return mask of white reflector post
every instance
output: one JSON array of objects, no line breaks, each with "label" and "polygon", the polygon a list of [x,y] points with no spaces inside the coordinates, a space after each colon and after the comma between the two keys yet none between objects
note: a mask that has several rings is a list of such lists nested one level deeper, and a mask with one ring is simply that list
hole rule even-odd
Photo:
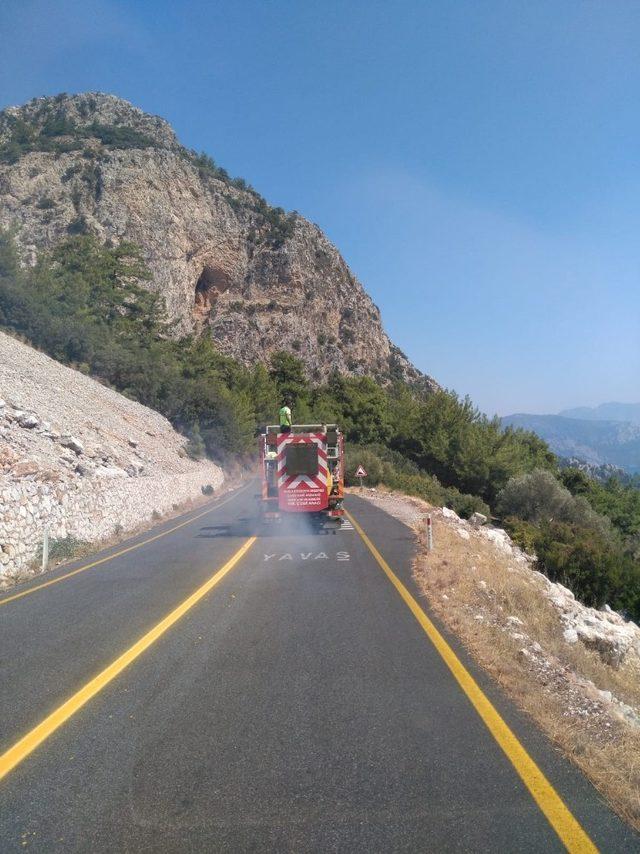
[{"label": "white reflector post", "polygon": [[48,566],[49,552],[49,535],[48,528],[45,527],[43,534],[42,564],[42,571],[46,571]]}]

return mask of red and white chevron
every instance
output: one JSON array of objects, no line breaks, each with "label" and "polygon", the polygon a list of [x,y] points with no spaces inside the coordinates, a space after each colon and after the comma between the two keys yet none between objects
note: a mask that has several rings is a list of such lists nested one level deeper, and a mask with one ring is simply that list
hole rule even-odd
[{"label": "red and white chevron", "polygon": [[[277,462],[279,502],[281,509],[300,512],[325,509],[328,504],[327,488],[328,470],[326,445],[327,439],[326,434],[320,433],[298,434],[285,433],[277,436]],[[291,444],[316,444],[318,451],[318,470],[316,476],[300,475],[288,476],[286,469],[286,448]]]}]

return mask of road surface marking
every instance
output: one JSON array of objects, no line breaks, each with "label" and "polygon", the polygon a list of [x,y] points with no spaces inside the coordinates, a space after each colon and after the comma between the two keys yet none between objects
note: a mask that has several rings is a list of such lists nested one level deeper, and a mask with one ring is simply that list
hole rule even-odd
[{"label": "road surface marking", "polygon": [[4,605],[67,579],[78,574],[140,548],[172,533],[179,529],[188,525],[228,503],[247,487],[244,487],[236,491],[228,498],[212,507],[169,529],[140,542],[97,560],[57,577],[0,600],[0,606]]},{"label": "road surface marking", "polygon": [[593,854],[597,849],[584,830],[569,810],[557,792],[530,756],[444,638],[415,599],[387,563],[357,521],[349,514],[351,522],[379,565],[411,611],[429,638],[498,744],[506,755],[543,813],[569,852],[577,854]]},{"label": "road surface marking", "polygon": [[[307,561],[328,560],[332,558],[325,552],[302,552],[298,553],[263,553],[263,562],[269,562],[292,561],[298,558],[302,561]],[[349,552],[345,551],[338,551],[335,555],[336,561],[349,561],[350,557]]]},{"label": "road surface marking", "polygon": [[257,538],[252,535],[216,573],[144,635],[133,645],[74,694],[4,753],[0,757],[0,780],[25,759],[42,743],[123,671],[156,641],[210,591],[241,559],[249,550]]}]

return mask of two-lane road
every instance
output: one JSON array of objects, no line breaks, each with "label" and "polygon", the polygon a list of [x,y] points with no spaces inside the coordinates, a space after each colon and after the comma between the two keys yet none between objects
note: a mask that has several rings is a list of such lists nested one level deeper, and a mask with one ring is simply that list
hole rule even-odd
[{"label": "two-lane road", "polygon": [[252,486],[207,509],[194,512],[110,552],[48,576],[0,599],[0,851],[73,851],[562,851],[640,851],[639,839],[609,810],[590,786],[442,636],[426,616],[411,579],[412,534],[405,526],[358,498],[347,500],[354,522],[335,535],[317,534],[300,525],[261,535],[255,527]]}]

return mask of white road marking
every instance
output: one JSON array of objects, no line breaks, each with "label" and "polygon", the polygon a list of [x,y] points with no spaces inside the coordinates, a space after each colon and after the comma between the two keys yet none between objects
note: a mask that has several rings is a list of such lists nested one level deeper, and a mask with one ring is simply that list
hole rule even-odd
[{"label": "white road marking", "polygon": [[[324,552],[314,553],[310,552],[304,553],[263,553],[263,561],[268,562],[272,560],[276,562],[283,561],[292,561],[297,558],[303,561],[329,560],[333,557]],[[339,551],[334,554],[337,561],[350,561],[350,554],[346,551]]]}]

